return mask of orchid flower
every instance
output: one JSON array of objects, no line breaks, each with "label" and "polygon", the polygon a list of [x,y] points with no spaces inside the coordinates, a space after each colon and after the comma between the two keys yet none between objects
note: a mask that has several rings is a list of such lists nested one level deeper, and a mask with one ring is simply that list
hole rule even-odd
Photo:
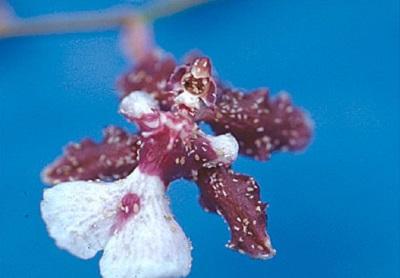
[{"label": "orchid flower", "polygon": [[[239,153],[263,160],[269,158],[272,152],[282,150],[296,151],[305,148],[312,134],[312,125],[308,116],[300,109],[293,106],[287,94],[281,94],[271,100],[266,90],[261,89],[249,94],[228,87],[213,74],[211,62],[207,57],[193,57],[182,66],[177,66],[172,57],[159,51],[153,51],[145,55],[134,68],[119,79],[118,85],[121,99],[120,113],[139,128],[138,134],[131,134],[117,127],[110,127],[105,130],[103,142],[95,143],[88,138],[77,144],[70,144],[65,150],[63,155],[45,169],[42,175],[44,182],[56,185],[45,190],[41,207],[42,215],[51,236],[59,247],[83,259],[92,258],[99,250],[104,250],[100,263],[101,276],[106,277],[180,277],[188,275],[191,265],[191,244],[172,214],[165,191],[173,180],[184,178],[196,182],[200,190],[200,203],[206,211],[218,213],[227,221],[231,232],[231,240],[227,243],[228,247],[255,258],[265,259],[273,257],[275,252],[266,229],[266,204],[261,201],[259,184],[252,178],[232,171],[231,166]],[[202,121],[207,122],[215,130],[216,136],[204,133],[197,124]]]}]

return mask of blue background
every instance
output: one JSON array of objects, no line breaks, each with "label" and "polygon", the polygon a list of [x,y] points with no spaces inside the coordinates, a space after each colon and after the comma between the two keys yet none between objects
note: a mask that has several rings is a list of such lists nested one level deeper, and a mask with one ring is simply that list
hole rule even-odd
[{"label": "blue background", "polygon": [[[278,254],[273,260],[257,261],[223,248],[229,236],[226,226],[219,217],[203,212],[197,202],[197,188],[188,182],[176,182],[170,189],[173,207],[179,221],[194,243],[192,277],[399,277],[399,141],[399,1],[301,1],[273,0],[267,1],[220,1],[156,22],[155,29],[158,44],[178,57],[197,47],[212,58],[220,76],[239,87],[248,88],[267,86],[275,93],[283,88],[291,93],[296,103],[308,109],[316,124],[314,141],[307,151],[299,155],[277,154],[269,163],[260,163],[241,157],[235,165],[237,170],[254,176],[262,185],[262,198],[269,202],[269,231]],[[73,34],[45,37],[0,40],[0,277],[96,277],[98,273],[97,258],[89,261],[80,260],[57,248],[47,234],[39,212],[43,186],[39,177],[40,169],[58,155],[66,142],[88,136],[99,139],[101,128],[111,123],[129,127],[116,112],[118,103],[114,93],[114,79],[128,67],[118,47],[118,32]],[[103,8],[128,1],[11,0],[16,12],[23,17],[55,12]]]}]

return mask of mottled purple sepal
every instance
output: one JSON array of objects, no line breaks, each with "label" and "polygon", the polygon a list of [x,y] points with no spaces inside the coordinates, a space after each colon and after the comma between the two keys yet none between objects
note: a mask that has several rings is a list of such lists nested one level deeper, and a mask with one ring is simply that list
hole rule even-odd
[{"label": "mottled purple sepal", "polygon": [[167,83],[176,66],[175,60],[170,56],[161,52],[154,51],[149,53],[144,57],[129,71],[120,77],[117,83],[121,99],[134,91],[144,91],[152,95],[159,103],[162,110],[167,110],[172,106],[175,95],[173,91],[167,90]]},{"label": "mottled purple sepal", "polygon": [[77,180],[94,180],[98,179],[105,180],[113,180],[122,178],[131,173],[138,163],[138,152],[141,143],[139,135],[130,135],[122,129],[114,126],[110,126],[104,130],[104,138],[101,142],[97,143],[89,139],[85,139],[79,143],[74,143],[70,144],[66,147],[62,156],[46,167],[42,173],[42,177],[43,181],[49,184],[55,184],[66,181]]},{"label": "mottled purple sepal", "polygon": [[226,246],[255,258],[267,259],[275,255],[275,251],[271,245],[270,239],[266,231],[266,205],[260,201],[260,197],[259,186],[252,177],[236,173],[231,170],[224,167],[216,167],[218,168],[204,169],[200,170],[197,181],[201,193],[200,202],[205,209],[222,215],[229,225],[231,233],[231,240]]},{"label": "mottled purple sepal", "polygon": [[206,115],[205,119],[212,127],[217,134],[232,133],[239,142],[240,149],[240,153],[250,156],[260,160],[267,160],[273,151],[296,151],[304,149],[310,141],[312,134],[312,123],[306,113],[299,108],[293,105],[287,93],[281,93],[274,98],[270,98],[267,90],[262,89],[249,93],[245,93],[227,88],[219,88],[219,92],[220,96],[217,102],[215,110]]}]

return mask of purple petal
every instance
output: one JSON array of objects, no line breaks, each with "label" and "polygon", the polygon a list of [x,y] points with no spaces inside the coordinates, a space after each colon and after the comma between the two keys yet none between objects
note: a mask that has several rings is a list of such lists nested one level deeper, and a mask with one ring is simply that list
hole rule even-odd
[{"label": "purple petal", "polygon": [[[142,172],[152,175],[158,175],[167,184],[176,179],[184,177],[188,177],[197,175],[197,170],[211,163],[218,158],[211,145],[210,141],[204,137],[200,130],[194,128],[188,132],[183,132],[184,136],[168,126],[165,126],[150,136],[143,138],[143,146],[140,152],[140,159],[139,166]],[[166,117],[171,117],[169,121],[179,125],[179,119],[174,119],[169,115]]]},{"label": "purple petal", "polygon": [[271,245],[269,237],[266,231],[266,205],[260,201],[259,187],[253,178],[241,174],[235,173],[231,170],[224,167],[216,167],[218,168],[204,169],[200,170],[197,182],[201,192],[200,202],[206,210],[216,212],[224,217],[230,227],[231,235],[231,239],[227,246],[240,252],[245,253],[252,257],[265,259],[274,256],[275,252]]},{"label": "purple petal", "polygon": [[261,89],[248,94],[227,88],[219,88],[220,97],[216,109],[205,116],[205,120],[209,123],[217,134],[221,134],[229,132],[233,134],[239,142],[240,148],[240,153],[248,155],[260,160],[267,160],[273,151],[282,150],[296,151],[304,149],[310,141],[312,134],[312,123],[308,116],[299,108],[293,105],[287,93],[282,93],[273,99],[269,98],[267,90]]},{"label": "purple petal", "polygon": [[168,55],[164,55],[160,53],[152,52],[141,59],[139,63],[135,65],[133,69],[121,76],[118,81],[117,85],[120,92],[120,97],[122,98],[134,91],[144,91],[150,94],[159,102],[162,109],[167,111],[173,103],[174,93],[166,89],[168,81],[176,65],[174,59]]},{"label": "purple petal", "polygon": [[69,144],[65,149],[63,155],[56,160],[44,169],[42,176],[43,181],[49,184],[54,184],[66,181],[77,180],[94,180],[98,179],[105,180],[112,180],[122,178],[128,175],[138,165],[138,152],[141,142],[139,135],[130,135],[123,130],[117,127],[110,126],[104,130],[104,138],[102,142],[96,143],[89,139],[85,139],[77,144]]}]

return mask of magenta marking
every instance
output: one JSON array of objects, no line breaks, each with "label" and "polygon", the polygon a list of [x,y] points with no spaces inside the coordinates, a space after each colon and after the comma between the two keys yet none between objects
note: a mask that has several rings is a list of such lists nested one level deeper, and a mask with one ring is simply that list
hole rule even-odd
[{"label": "magenta marking", "polygon": [[140,209],[140,198],[137,194],[133,193],[126,193],[121,200],[118,210],[115,223],[112,227],[111,229],[111,233],[113,233],[121,229],[128,219],[139,213]]}]

